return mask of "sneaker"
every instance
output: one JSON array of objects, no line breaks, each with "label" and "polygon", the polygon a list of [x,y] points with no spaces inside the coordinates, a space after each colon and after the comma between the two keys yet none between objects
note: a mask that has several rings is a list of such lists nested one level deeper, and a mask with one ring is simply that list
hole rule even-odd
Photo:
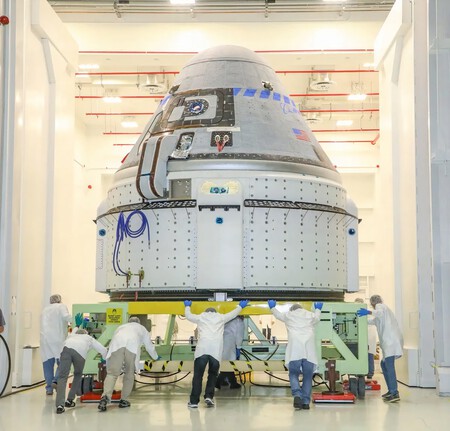
[{"label": "sneaker", "polygon": [[384,398],[383,400],[390,403],[400,401],[399,393],[397,391],[397,393],[390,395]]},{"label": "sneaker", "polygon": [[308,410],[310,409],[310,405],[308,404],[303,404],[302,407],[303,410]]},{"label": "sneaker", "polygon": [[103,396],[100,400],[98,407],[98,410],[102,412],[106,411],[107,409],[108,398],[105,396]]},{"label": "sneaker", "polygon": [[130,402],[124,399],[120,399],[119,404],[119,408],[126,408],[131,406]]},{"label": "sneaker", "polygon": [[205,398],[205,400],[204,400],[208,408],[209,407],[214,407],[215,405],[214,401],[210,398]]},{"label": "sneaker", "polygon": [[64,413],[65,409],[64,407],[60,405],[60,407],[59,405],[56,409],[56,413],[58,414],[60,414]]},{"label": "sneaker", "polygon": [[237,383],[233,383],[231,384],[230,385],[230,389],[239,389],[241,388],[241,384]]},{"label": "sneaker", "polygon": [[53,395],[53,390],[47,390],[46,393],[46,395],[51,395],[49,396]]},{"label": "sneaker", "polygon": [[196,403],[194,403],[188,402],[188,408],[198,408],[198,404]]},{"label": "sneaker", "polygon": [[65,403],[65,407],[72,408],[76,406],[76,403],[72,400],[67,399]]},{"label": "sneaker", "polygon": [[297,409],[302,409],[302,407],[301,398],[297,396],[295,398],[294,396],[293,407]]},{"label": "sneaker", "polygon": [[55,381],[53,381],[51,387],[52,385],[52,387],[55,391],[57,388],[57,382]]},{"label": "sneaker", "polygon": [[382,396],[383,399],[391,395],[389,391],[384,394]]}]

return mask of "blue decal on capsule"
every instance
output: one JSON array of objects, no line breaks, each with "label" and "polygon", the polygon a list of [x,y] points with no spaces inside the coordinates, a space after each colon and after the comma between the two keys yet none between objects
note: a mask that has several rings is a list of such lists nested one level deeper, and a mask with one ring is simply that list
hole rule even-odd
[{"label": "blue decal on capsule", "polygon": [[214,186],[210,188],[210,193],[213,194],[227,194],[229,190],[228,187],[222,187]]},{"label": "blue decal on capsule", "polygon": [[216,220],[216,224],[223,224],[223,218],[221,217],[217,217]]}]

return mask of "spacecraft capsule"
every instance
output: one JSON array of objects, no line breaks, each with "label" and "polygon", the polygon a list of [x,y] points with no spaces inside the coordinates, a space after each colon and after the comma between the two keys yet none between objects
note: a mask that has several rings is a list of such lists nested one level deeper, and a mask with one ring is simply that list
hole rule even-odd
[{"label": "spacecraft capsule", "polygon": [[246,297],[341,298],[344,292],[358,290],[357,228],[358,222],[356,207],[348,197],[337,172],[302,117],[295,103],[283,88],[274,70],[252,51],[238,46],[218,46],[199,53],[183,68],[114,178],[114,182],[97,213],[97,291],[108,292],[114,299],[138,292],[140,298],[168,297],[203,296],[213,292],[231,292]]}]

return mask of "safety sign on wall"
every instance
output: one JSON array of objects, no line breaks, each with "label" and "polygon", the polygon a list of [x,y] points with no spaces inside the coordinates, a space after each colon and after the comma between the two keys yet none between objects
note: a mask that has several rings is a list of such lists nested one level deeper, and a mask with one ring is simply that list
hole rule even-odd
[{"label": "safety sign on wall", "polygon": [[120,308],[107,308],[106,311],[106,323],[109,324],[122,324],[122,311],[124,311]]}]

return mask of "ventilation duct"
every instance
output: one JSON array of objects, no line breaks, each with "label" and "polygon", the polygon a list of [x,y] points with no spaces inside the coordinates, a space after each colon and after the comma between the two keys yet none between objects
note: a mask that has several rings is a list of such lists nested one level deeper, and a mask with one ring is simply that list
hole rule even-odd
[{"label": "ventilation duct", "polygon": [[320,73],[312,76],[310,80],[310,84],[309,85],[311,90],[326,92],[324,91],[329,91],[331,87],[336,83],[330,79],[330,75],[327,73]]},{"label": "ventilation duct", "polygon": [[164,78],[163,82],[158,82],[158,77],[155,73],[154,75],[147,75],[147,77],[145,83],[142,83],[138,85],[139,90],[152,94],[163,94],[167,92],[167,86]]}]

